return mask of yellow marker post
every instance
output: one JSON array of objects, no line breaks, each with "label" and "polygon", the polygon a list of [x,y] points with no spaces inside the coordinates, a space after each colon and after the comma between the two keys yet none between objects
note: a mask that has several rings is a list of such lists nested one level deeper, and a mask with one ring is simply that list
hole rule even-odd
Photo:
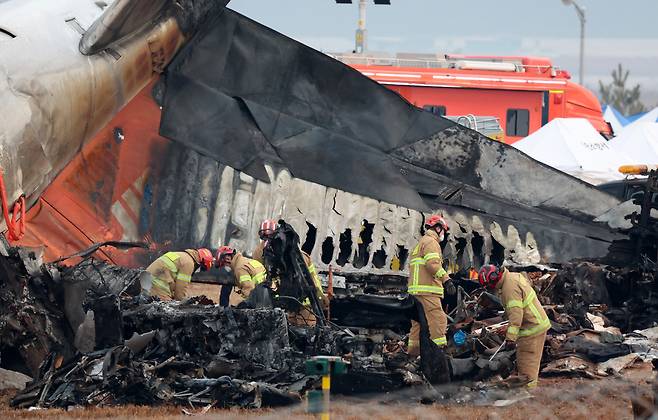
[{"label": "yellow marker post", "polygon": [[319,416],[321,420],[330,420],[330,402],[331,380],[332,375],[337,375],[344,374],[347,369],[346,363],[340,357],[332,356],[316,356],[306,361],[306,369],[307,375],[321,375],[321,391],[315,390],[308,391],[307,396],[307,412],[315,414]]},{"label": "yellow marker post", "polygon": [[320,414],[321,420],[330,420],[329,410],[330,412],[330,398],[331,378],[331,374],[322,376],[322,382],[323,404],[323,410]]}]

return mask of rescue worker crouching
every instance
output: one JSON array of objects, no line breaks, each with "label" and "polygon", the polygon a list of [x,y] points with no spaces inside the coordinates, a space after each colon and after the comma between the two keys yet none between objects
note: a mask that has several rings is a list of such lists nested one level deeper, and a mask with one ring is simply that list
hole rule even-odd
[{"label": "rescue worker crouching", "polygon": [[509,350],[516,348],[517,368],[519,376],[525,376],[529,379],[528,387],[532,388],[537,386],[540,366],[546,334],[551,325],[550,321],[537,297],[535,292],[529,281],[523,274],[510,272],[493,265],[487,265],[482,267],[479,273],[479,280],[482,285],[490,289],[495,289],[499,294],[509,322],[504,345],[504,349]]},{"label": "rescue worker crouching", "polygon": [[[264,263],[263,253],[268,241],[274,235],[277,225],[277,221],[270,219],[266,219],[261,224],[259,231],[259,236],[261,240],[252,253],[252,257],[259,262]],[[304,326],[314,326],[316,323],[316,317],[311,309],[311,305],[308,298],[302,303],[302,307],[299,311],[287,313],[288,320],[291,325]],[[324,293],[320,279],[315,266],[312,261],[310,255],[300,250],[306,266],[312,278],[316,288],[318,298],[324,311],[329,309],[329,299]]]},{"label": "rescue worker crouching", "polygon": [[234,284],[238,289],[237,293],[241,295],[244,299],[247,299],[256,286],[262,283],[266,280],[266,271],[263,265],[259,261],[245,257],[234,249],[227,246],[222,246],[217,250],[216,265],[219,268],[225,267],[233,274],[234,280]]},{"label": "rescue worker crouching", "polygon": [[198,249],[187,249],[181,252],[168,252],[161,256],[148,266],[146,270],[151,274],[150,296],[156,296],[165,301],[176,300],[183,300],[186,296],[186,291],[191,281],[192,275],[197,269],[205,271],[211,268],[214,260],[211,251],[205,248]]},{"label": "rescue worker crouching", "polygon": [[[449,281],[448,273],[442,266],[442,255],[440,245],[448,231],[449,227],[443,217],[439,215],[431,215],[426,221],[425,226],[426,232],[412,252],[410,258],[408,285],[408,293],[416,298],[422,305],[429,326],[430,338],[439,348],[447,345],[446,333],[447,327],[447,317],[443,309],[441,300],[444,295],[444,283]],[[417,357],[420,353],[420,324],[412,319],[408,347],[408,355]]]}]

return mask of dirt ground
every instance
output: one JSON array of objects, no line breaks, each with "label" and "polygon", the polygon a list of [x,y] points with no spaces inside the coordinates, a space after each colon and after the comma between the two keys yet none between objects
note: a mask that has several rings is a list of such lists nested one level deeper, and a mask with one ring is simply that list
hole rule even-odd
[{"label": "dirt ground", "polygon": [[[622,377],[594,380],[579,378],[542,378],[541,387],[532,392],[530,398],[503,407],[462,404],[449,401],[427,405],[408,401],[416,399],[407,395],[385,394],[357,398],[333,397],[331,417],[335,419],[360,419],[366,417],[381,419],[419,419],[443,416],[456,419],[550,419],[557,418],[590,420],[595,419],[631,419],[642,411],[646,414],[653,412],[653,396],[652,392],[653,372],[645,367],[629,369]],[[220,416],[227,419],[240,418],[302,419],[314,417],[306,413],[304,404],[290,408],[259,410],[232,409],[228,410],[211,409],[205,413],[199,408],[167,406],[163,407],[140,407],[134,406],[95,408],[75,408],[68,411],[55,409],[41,410],[14,410],[9,407],[9,401],[14,392],[0,393],[0,417],[7,418],[49,419],[62,418],[88,419],[93,418],[110,418],[114,419],[141,418],[176,419],[190,416],[213,418]],[[508,392],[509,400],[518,393],[514,392]]]}]

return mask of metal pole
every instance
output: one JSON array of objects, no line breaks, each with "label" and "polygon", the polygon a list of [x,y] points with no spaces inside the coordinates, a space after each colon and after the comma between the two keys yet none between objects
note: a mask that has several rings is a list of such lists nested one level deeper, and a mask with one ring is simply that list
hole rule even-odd
[{"label": "metal pole", "polygon": [[579,82],[582,86],[584,82],[584,60],[585,38],[585,27],[586,23],[585,8],[580,6],[576,2],[572,2],[577,12],[580,22],[580,46],[579,69]]},{"label": "metal pole", "polygon": [[355,53],[360,54],[364,53],[367,48],[367,42],[366,19],[366,14],[367,0],[359,0],[359,16],[358,27],[356,32]]},{"label": "metal pole", "polygon": [[367,5],[366,0],[360,0],[359,7],[359,17],[358,28],[362,30],[365,30],[366,26],[366,9]]}]

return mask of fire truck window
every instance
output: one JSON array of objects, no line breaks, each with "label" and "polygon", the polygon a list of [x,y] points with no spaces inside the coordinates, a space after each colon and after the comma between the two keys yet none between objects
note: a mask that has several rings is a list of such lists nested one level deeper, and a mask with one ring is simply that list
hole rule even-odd
[{"label": "fire truck window", "polygon": [[445,116],[446,114],[446,107],[441,105],[425,105],[424,104],[423,109],[434,114],[438,116]]},{"label": "fire truck window", "polygon": [[506,124],[506,135],[511,136],[515,136],[524,137],[528,135],[529,131],[529,110],[525,109],[508,109],[507,113]]}]

